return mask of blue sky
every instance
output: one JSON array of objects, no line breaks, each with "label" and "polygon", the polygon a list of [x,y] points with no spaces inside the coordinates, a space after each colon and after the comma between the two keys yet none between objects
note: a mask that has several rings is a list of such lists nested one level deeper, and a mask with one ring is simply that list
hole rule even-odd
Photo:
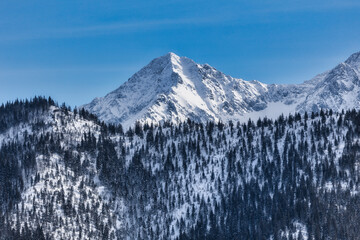
[{"label": "blue sky", "polygon": [[227,1],[203,0],[111,1],[77,1],[1,0],[0,5],[0,102],[39,95],[51,96],[60,102],[66,102],[71,105],[80,105],[88,102],[97,96],[102,96],[119,86],[138,70],[152,59],[171,51],[179,55],[189,57],[200,63],[207,63],[232,76],[250,80],[254,79],[267,83],[299,83],[311,78],[315,75],[333,67],[354,52],[360,51],[360,2],[353,0],[290,0],[275,0]]}]

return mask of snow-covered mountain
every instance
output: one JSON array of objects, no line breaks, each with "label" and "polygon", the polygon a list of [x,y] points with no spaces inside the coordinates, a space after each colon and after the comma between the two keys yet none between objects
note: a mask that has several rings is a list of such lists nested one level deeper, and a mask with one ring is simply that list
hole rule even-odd
[{"label": "snow-covered mountain", "polygon": [[218,240],[249,239],[359,239],[360,173],[360,143],[360,111],[351,111],[336,113],[330,110],[312,114],[281,116],[275,121],[264,119],[242,123],[197,123],[191,120],[181,124],[164,123],[158,126],[136,124],[135,129],[124,132],[121,127],[103,124],[94,116],[85,111],[72,111],[65,106],[60,107],[51,99],[36,98],[30,101],[17,101],[0,107],[0,240],[111,239],[154,239],[165,240],[214,239]]},{"label": "snow-covered mountain", "polygon": [[169,53],[152,61],[117,89],[102,98],[97,98],[83,107],[96,115],[102,120],[109,123],[120,123],[126,126],[131,126],[137,119],[141,122],[156,122],[164,120],[174,122],[184,121],[188,118],[198,121],[205,122],[209,120],[246,120],[250,117],[257,118],[261,116],[276,117],[282,113],[287,114],[291,112],[318,111],[322,108],[326,108],[336,110],[354,108],[358,108],[359,94],[360,52],[354,54],[347,60],[331,70],[319,75],[312,79],[301,84],[284,85],[270,84],[265,84],[258,81],[247,81],[226,75],[207,64],[198,64],[186,57],[180,57],[173,53]]}]

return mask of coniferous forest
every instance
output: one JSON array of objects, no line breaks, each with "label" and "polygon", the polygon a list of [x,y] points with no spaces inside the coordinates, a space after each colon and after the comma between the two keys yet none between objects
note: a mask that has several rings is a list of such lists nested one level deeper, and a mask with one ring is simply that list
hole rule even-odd
[{"label": "coniferous forest", "polygon": [[0,239],[179,239],[360,239],[360,231],[357,225],[360,221],[360,157],[360,111],[353,110],[338,112],[327,110],[299,113],[280,117],[275,120],[264,118],[255,121],[198,123],[190,119],[178,124],[163,122],[156,124],[142,124],[138,122],[128,129],[100,122],[96,116],[82,109],[72,109],[64,104],[60,105],[50,98],[36,97],[34,99],[3,104],[0,108]]}]

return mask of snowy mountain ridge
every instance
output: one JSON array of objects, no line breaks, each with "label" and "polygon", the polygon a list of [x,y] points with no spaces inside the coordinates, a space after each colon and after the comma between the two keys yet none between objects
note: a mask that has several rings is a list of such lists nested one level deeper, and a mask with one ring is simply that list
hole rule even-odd
[{"label": "snowy mountain ridge", "polygon": [[359,86],[360,66],[360,51],[350,56],[345,62],[340,64],[333,69],[317,76],[312,79],[301,84],[284,85],[272,84],[265,84],[258,81],[247,81],[226,75],[207,64],[198,64],[186,57],[180,57],[173,53],[169,53],[152,61],[117,89],[102,98],[97,98],[83,107],[96,115],[103,121],[110,123],[120,123],[127,127],[135,123],[135,121],[146,122],[170,121],[175,123],[184,121],[188,118],[202,122],[210,120],[216,121],[220,120],[224,121],[231,120],[240,121],[263,116],[274,118],[282,113],[287,114],[291,112],[318,111],[322,108],[336,110],[358,108],[360,90]]}]

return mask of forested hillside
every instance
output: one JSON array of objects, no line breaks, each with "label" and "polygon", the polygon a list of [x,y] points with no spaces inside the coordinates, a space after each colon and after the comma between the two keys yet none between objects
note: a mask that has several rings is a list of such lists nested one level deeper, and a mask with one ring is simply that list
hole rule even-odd
[{"label": "forested hillside", "polygon": [[72,110],[64,105],[58,106],[52,99],[36,98],[30,101],[18,101],[0,106],[0,239],[360,239],[357,224],[360,220],[359,176],[360,130],[360,111],[334,112],[330,110],[310,113],[281,116],[277,120],[261,119],[244,123],[232,122],[216,122],[198,123],[190,119],[180,124],[166,122],[153,125],[136,123],[134,128],[124,129],[120,126],[102,124],[95,116],[83,110]]}]

